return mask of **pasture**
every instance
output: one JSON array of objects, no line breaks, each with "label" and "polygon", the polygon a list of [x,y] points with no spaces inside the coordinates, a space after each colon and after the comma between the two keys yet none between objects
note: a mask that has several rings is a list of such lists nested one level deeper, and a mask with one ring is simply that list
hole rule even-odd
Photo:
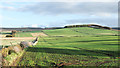
[{"label": "pasture", "polygon": [[47,35],[49,36],[39,36],[39,40],[37,44],[34,46],[26,48],[25,51],[24,55],[21,58],[16,64],[18,66],[48,66],[53,67],[70,66],[76,66],[74,67],[81,66],[117,66],[119,61],[118,58],[119,58],[118,53],[118,32],[116,31],[102,29],[98,29],[85,27],[82,27],[78,28],[67,28],[63,29],[45,30],[41,31]]}]

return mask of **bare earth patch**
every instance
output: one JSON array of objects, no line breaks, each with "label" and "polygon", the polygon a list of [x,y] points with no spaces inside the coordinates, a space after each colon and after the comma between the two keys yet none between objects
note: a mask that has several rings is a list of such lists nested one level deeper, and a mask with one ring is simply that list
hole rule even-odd
[{"label": "bare earth patch", "polygon": [[1,33],[0,38],[3,37],[1,38],[6,37],[6,35],[2,35]]},{"label": "bare earth patch", "polygon": [[11,31],[7,30],[5,30],[3,31],[2,29],[2,32],[11,33]]},{"label": "bare earth patch", "polygon": [[99,33],[97,34],[104,35],[116,35],[113,33]]},{"label": "bare earth patch", "polygon": [[13,37],[7,38],[8,37],[4,38],[0,38],[0,39],[5,40],[3,39],[9,40],[7,39],[11,40],[9,39],[14,40],[26,39],[35,39],[35,37]]},{"label": "bare earth patch", "polygon": [[35,39],[35,37],[13,37],[11,38],[0,38],[0,45],[12,45],[10,44],[14,45],[18,44],[22,41],[31,41]]},{"label": "bare earth patch", "polygon": [[39,36],[48,36],[46,34],[41,32],[42,33],[32,33],[30,34],[34,37]]}]

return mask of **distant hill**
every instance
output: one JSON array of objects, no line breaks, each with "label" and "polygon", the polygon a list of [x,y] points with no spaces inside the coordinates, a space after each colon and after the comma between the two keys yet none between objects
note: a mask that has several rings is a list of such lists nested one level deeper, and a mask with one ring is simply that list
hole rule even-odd
[{"label": "distant hill", "polygon": [[64,28],[68,28],[81,27],[89,27],[102,29],[107,29],[111,30],[112,28],[105,26],[103,26],[95,24],[85,24],[81,25],[69,25],[64,27]]},{"label": "distant hill", "polygon": [[32,30],[42,30],[44,28],[0,28],[1,31],[1,29],[4,30],[15,30],[19,31],[24,30],[29,30],[27,31]]},{"label": "distant hill", "polygon": [[120,30],[120,27],[112,27],[112,29]]},{"label": "distant hill", "polygon": [[4,30],[2,31],[7,30],[13,31],[11,30],[23,31],[34,31],[39,30],[43,30],[56,29],[62,29],[64,27],[54,27],[46,28],[42,28],[38,27],[40,28],[27,27],[28,28],[0,28],[0,30]]},{"label": "distant hill", "polygon": [[13,31],[11,30],[24,31],[30,31],[39,30],[43,30],[56,29],[68,28],[79,27],[89,27],[96,28],[109,29],[113,29],[120,30],[120,27],[111,27],[113,28],[104,26],[93,24],[88,24],[86,25],[70,25],[62,27],[55,27],[43,28],[39,28],[41,27],[37,28],[30,27],[24,28],[0,28],[0,30],[8,30]]}]

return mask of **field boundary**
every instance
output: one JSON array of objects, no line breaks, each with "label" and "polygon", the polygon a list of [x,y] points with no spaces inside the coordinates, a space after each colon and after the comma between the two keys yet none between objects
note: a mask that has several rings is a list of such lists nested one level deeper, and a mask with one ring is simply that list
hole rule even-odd
[{"label": "field boundary", "polygon": [[[3,48],[0,50],[0,53],[2,54],[3,57],[2,57],[2,63],[4,67],[4,65],[11,66],[11,65],[15,65],[16,63],[15,62],[16,62],[16,60],[18,60],[19,58],[22,57],[23,54],[24,52],[24,48],[29,47],[29,46],[33,46],[36,45],[38,41],[38,37],[34,40],[30,42],[24,42],[24,44],[21,45],[21,43],[17,45],[14,46],[10,46],[8,48]],[[5,59],[6,57],[9,58],[10,60]],[[10,53],[10,51],[13,51],[13,53]],[[32,43],[32,44],[29,44],[29,43]],[[27,44],[26,44],[27,43]],[[10,54],[9,53],[10,53]],[[14,56],[15,55],[15,56]],[[4,64],[3,63],[4,63]]]}]

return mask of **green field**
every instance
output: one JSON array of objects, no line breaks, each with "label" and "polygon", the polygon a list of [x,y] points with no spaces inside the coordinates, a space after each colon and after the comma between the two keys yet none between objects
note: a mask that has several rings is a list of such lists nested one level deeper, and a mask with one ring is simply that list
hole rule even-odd
[{"label": "green field", "polygon": [[119,33],[116,31],[107,30],[103,29],[98,29],[86,27],[82,27],[80,28],[72,28],[60,29],[48,30],[44,30],[44,32],[50,36],[98,36],[103,35],[100,33],[106,33],[110,35],[114,35]]},{"label": "green field", "polygon": [[40,36],[39,38],[39,42],[35,46],[29,47],[25,49],[25,52],[20,61],[16,63],[20,66],[46,66],[51,67],[56,66],[54,67],[59,67],[64,65],[65,66],[76,66],[74,67],[81,66],[117,66],[118,64],[118,32],[116,31],[100,29],[89,28],[85,27],[82,27],[78,28],[69,28],[61,29],[47,30],[43,30],[43,32],[49,36],[45,37]]},{"label": "green field", "polygon": [[34,37],[30,34],[33,33],[37,33],[41,32],[40,29],[39,31],[35,31],[23,32],[17,32],[15,36],[16,37]]}]

